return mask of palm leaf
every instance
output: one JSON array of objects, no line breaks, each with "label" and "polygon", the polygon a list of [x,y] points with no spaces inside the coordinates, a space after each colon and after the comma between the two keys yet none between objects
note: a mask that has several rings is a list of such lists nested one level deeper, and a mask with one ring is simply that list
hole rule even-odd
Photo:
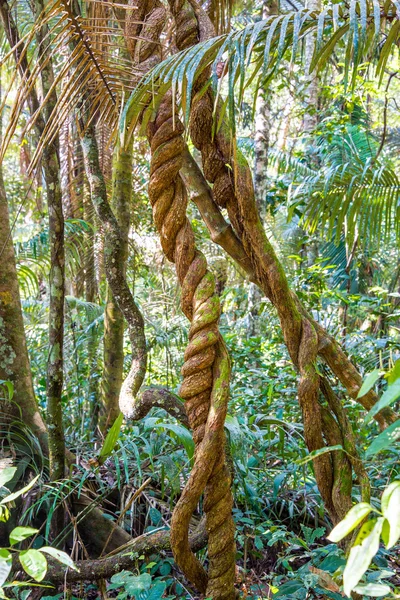
[{"label": "palm leaf", "polygon": [[[124,111],[123,122],[136,124],[144,108],[146,113],[142,121],[145,126],[167,90],[171,88],[176,92],[178,102],[187,120],[190,111],[191,93],[194,83],[201,73],[211,66],[213,75],[207,84],[214,86],[217,97],[220,92],[221,81],[217,78],[217,64],[223,60],[226,66],[228,89],[226,112],[230,115],[235,115],[235,105],[240,103],[246,89],[255,80],[257,89],[261,84],[265,85],[277,71],[288,49],[291,49],[291,61],[298,59],[302,42],[307,34],[315,33],[315,48],[311,69],[322,70],[332,58],[334,52],[341,52],[347,65],[344,76],[344,83],[349,80],[354,83],[359,65],[367,60],[375,60],[377,76],[382,77],[388,58],[396,47],[399,35],[399,23],[397,19],[395,2],[390,0],[381,5],[375,0],[351,0],[349,9],[341,5],[331,4],[321,12],[312,12],[302,9],[287,14],[270,17],[262,21],[247,25],[241,30],[218,36],[171,56],[155,67],[143,78],[133,92]],[[229,125],[234,128],[234,118]],[[381,45],[382,39],[387,40]]]},{"label": "palm leaf", "polygon": [[[74,14],[69,0],[55,0],[50,2],[29,28],[28,33],[5,55],[4,62],[11,60],[13,54],[18,56],[17,68],[25,72],[13,102],[0,153],[2,158],[17,128],[20,116],[30,91],[39,79],[41,71],[51,58],[55,75],[53,84],[24,128],[23,134],[27,136],[57,90],[57,100],[46,121],[43,133],[31,161],[29,173],[35,168],[43,150],[57,135],[63,123],[79,104],[80,110],[88,113],[88,122],[99,116],[114,128],[118,121],[122,100],[127,91],[132,90],[139,77],[128,58],[125,48],[124,24],[121,15],[123,5],[118,3],[118,17],[111,3],[103,3],[98,0],[84,0],[80,3],[81,15]],[[46,26],[48,31],[43,43],[38,46],[35,40],[36,31]],[[1,109],[10,101],[10,95],[14,88],[15,76],[4,97]],[[28,66],[23,70],[24,60]],[[24,17],[32,20],[32,15]]]}]

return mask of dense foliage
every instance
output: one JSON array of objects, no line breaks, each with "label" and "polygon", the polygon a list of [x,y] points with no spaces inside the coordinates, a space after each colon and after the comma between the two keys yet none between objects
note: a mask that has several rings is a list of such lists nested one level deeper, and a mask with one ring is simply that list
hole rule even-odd
[{"label": "dense foliage", "polygon": [[[170,4],[166,27],[139,30],[153,15],[129,21],[133,4],[124,2],[1,2],[2,158],[0,180],[0,598],[112,598],[146,600],[208,597],[178,567],[169,537],[172,515],[202,451],[197,430],[181,401],[185,370],[198,307],[206,302],[197,290],[192,310],[185,305],[189,277],[180,276],[179,242],[170,253],[151,184],[168,141],[153,151],[158,132],[149,134],[172,90],[174,131],[185,131],[182,145],[202,170],[200,188],[183,163],[179,167],[191,200],[186,211],[196,251],[205,254],[221,307],[219,327],[231,359],[230,397],[225,424],[225,467],[231,480],[236,547],[235,587],[241,597],[251,599],[400,598],[400,421],[396,415],[400,396],[400,179],[399,53],[400,9],[397,2],[292,3],[205,2],[203,7],[218,30],[212,36],[181,49],[178,17]],[[317,329],[319,347],[306,369],[297,358],[278,302],[284,302],[257,260],[258,247],[231,206],[244,195],[240,180],[247,164],[253,165],[256,204],[282,279],[304,308],[301,318]],[[203,100],[214,94],[213,138],[232,153],[232,161],[207,156],[193,129]],[[145,412],[124,419],[117,406],[122,380],[128,381],[142,350],[145,355],[141,381],[127,390],[135,399],[152,399]],[[324,424],[319,447],[309,441],[315,412],[308,421],[301,387],[311,370],[321,386],[316,393]],[[240,261],[214,232],[197,199],[208,196],[247,259]],[[212,563],[204,537],[207,495],[196,502],[190,521],[190,539],[202,536],[195,553],[203,566]],[[322,352],[327,338],[335,340],[362,377],[353,382],[345,364],[342,380]],[[233,181],[234,201],[218,205],[218,184],[206,174],[220,160]],[[329,462],[335,477],[330,507],[320,477],[321,459]],[[153,64],[141,59],[155,30],[161,54]],[[102,575],[99,564],[115,557],[123,562]],[[30,361],[18,373],[16,357],[23,358],[25,339]],[[342,408],[338,413],[329,412],[329,393]],[[24,324],[17,322],[18,301],[15,289],[19,289]],[[14,252],[18,287],[12,288],[12,270]],[[180,219],[176,200],[169,221]],[[93,147],[97,148],[98,172],[94,172]],[[15,304],[15,314],[7,323],[7,309]],[[373,393],[369,406],[361,401]]]}]

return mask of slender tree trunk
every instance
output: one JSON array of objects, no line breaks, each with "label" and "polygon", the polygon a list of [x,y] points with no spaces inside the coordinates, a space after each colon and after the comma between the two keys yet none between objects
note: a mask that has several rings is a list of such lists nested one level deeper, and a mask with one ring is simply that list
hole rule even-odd
[{"label": "slender tree trunk", "polygon": [[[37,436],[43,450],[47,452],[47,434],[45,425],[41,416],[35,399],[29,359],[26,342],[17,274],[12,233],[10,226],[7,200],[3,177],[2,165],[0,164],[0,314],[0,380],[12,382],[14,389],[14,395],[12,402],[0,401],[1,412],[12,417],[21,419]],[[0,391],[0,397],[4,397],[7,388],[2,387]],[[0,141],[1,139],[1,114],[0,116]]]},{"label": "slender tree trunk", "polygon": [[[57,142],[57,140],[45,148],[43,155],[43,166],[49,213],[49,232],[51,249],[50,294],[49,342],[50,348],[47,372],[47,411],[50,469],[51,479],[55,480],[64,476],[65,449],[62,420],[61,395],[63,383],[63,339],[64,305],[64,263],[63,220]],[[29,79],[30,73],[26,55],[24,48],[20,43],[18,32],[6,0],[0,0],[0,14],[10,47],[14,49],[14,55],[23,79]],[[45,120],[49,115],[55,103],[55,96],[53,95],[46,108],[44,117],[39,110],[39,103],[35,88],[31,87],[27,98],[31,115],[38,114],[35,123],[36,133],[39,137],[43,134],[45,127]],[[42,71],[42,85],[45,92],[50,89],[53,79],[50,59]],[[44,6],[39,2],[35,4],[35,12],[40,14]],[[46,31],[38,31],[39,42],[46,38]]]},{"label": "slender tree trunk", "polygon": [[[57,137],[52,144],[45,147],[43,154],[43,165],[45,176],[47,201],[49,216],[49,235],[51,264],[49,278],[50,297],[49,308],[49,352],[47,372],[47,409],[50,457],[50,477],[54,481],[64,478],[65,469],[65,447],[62,411],[63,369],[65,275],[64,222],[59,156],[59,141]],[[41,80],[44,97],[49,93],[54,83],[54,76],[48,38],[48,28],[46,24],[37,30],[37,42],[41,48],[41,58],[43,62],[41,70]],[[54,89],[44,108],[44,116],[47,122],[55,107],[57,99]],[[34,7],[35,16],[39,17],[44,9],[43,0],[35,0]],[[63,513],[59,510],[57,530],[62,527]],[[42,129],[39,133],[44,134]]]},{"label": "slender tree trunk", "polygon": [[[124,339],[124,317],[112,294],[111,289],[107,285],[107,302],[105,310],[104,329],[104,368],[101,386],[100,407],[100,426],[102,431],[106,431],[113,423],[120,411],[119,406],[119,398],[123,377],[124,355],[123,347]],[[120,255],[119,259],[122,271],[126,276],[126,266],[128,254],[128,237],[130,225],[130,221],[132,186],[132,159],[133,137],[126,148],[116,147],[114,152],[113,169],[113,186],[111,206],[116,217],[121,233]]]},{"label": "slender tree trunk", "polygon": [[118,222],[108,202],[105,182],[100,166],[97,142],[93,125],[83,126],[81,132],[81,142],[84,156],[85,170],[90,186],[92,202],[102,226],[104,238],[104,254],[106,275],[108,283],[128,325],[132,355],[131,368],[123,383],[119,399],[120,408],[128,418],[134,411],[136,396],[145,377],[147,361],[147,352],[143,317],[133,297],[125,278],[124,266],[121,260],[121,247],[125,247]]},{"label": "slender tree trunk", "polygon": [[[263,225],[265,219],[267,210],[266,203],[266,197],[268,189],[268,179],[267,175],[268,161],[268,155],[270,140],[270,126],[271,110],[269,92],[262,88],[258,92],[256,104],[254,143],[254,174],[253,178],[254,182],[255,198]],[[262,297],[262,293],[259,287],[255,283],[250,283],[248,290],[248,328],[247,333],[249,337],[259,334],[259,313]],[[278,13],[278,7],[275,2],[268,0],[264,0],[261,13],[261,18],[266,19],[269,15]]]},{"label": "slender tree trunk", "polygon": [[[90,228],[86,236],[84,268],[85,296],[86,302],[95,303],[98,293],[95,264],[95,251],[94,247],[95,235],[93,227],[94,223],[93,207],[91,201],[90,189],[86,178],[83,171],[83,177],[84,181],[82,182],[83,194],[84,215],[85,221],[89,224]],[[95,328],[91,326],[87,343],[88,349],[88,375],[89,379],[88,390],[88,394],[90,421],[90,427],[92,431],[96,430],[98,422],[99,410],[99,393],[97,347],[97,334]]]}]

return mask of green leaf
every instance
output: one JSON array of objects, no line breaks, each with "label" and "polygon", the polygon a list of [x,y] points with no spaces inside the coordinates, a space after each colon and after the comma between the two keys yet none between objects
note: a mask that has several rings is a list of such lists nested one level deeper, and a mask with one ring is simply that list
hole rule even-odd
[{"label": "green leaf", "polygon": [[383,431],[376,437],[368,448],[366,452],[367,457],[378,453],[390,447],[394,448],[394,443],[400,436],[400,418],[392,424]]},{"label": "green leaf", "polygon": [[113,424],[108,433],[106,437],[102,448],[98,456],[103,459],[101,462],[104,462],[105,459],[112,454],[118,439],[120,432],[123,420],[123,415],[124,414],[120,413]]},{"label": "green leaf", "polygon": [[192,460],[194,455],[194,444],[191,432],[183,426],[177,424],[167,423],[164,422],[160,423],[155,422],[158,418],[148,418],[145,422],[145,428],[167,429],[177,436],[180,442],[184,447],[188,456],[189,460]]},{"label": "green leaf", "polygon": [[0,548],[0,588],[5,583],[10,572],[12,567],[12,555],[8,550],[4,548]]},{"label": "green leaf", "polygon": [[367,376],[364,380],[357,396],[357,398],[361,398],[362,397],[370,391],[378,379],[381,377],[382,373],[379,369],[375,369],[370,373]]},{"label": "green leaf", "polygon": [[400,359],[399,359],[395,361],[394,365],[385,376],[387,380],[389,385],[391,385],[400,378]]},{"label": "green leaf", "polygon": [[41,476],[37,475],[28,485],[21,489],[7,496],[0,501],[0,505],[3,505],[8,503],[14,500],[28,491],[33,487],[39,478]]},{"label": "green leaf", "polygon": [[12,382],[8,380],[0,380],[0,385],[4,385],[7,387],[9,399],[11,401],[14,395],[14,386]]},{"label": "green leaf", "polygon": [[384,517],[377,518],[379,519],[369,521],[363,525],[357,537],[355,544],[351,549],[343,575],[343,583],[344,593],[349,596],[367,570],[372,560],[379,548],[380,535],[383,527]]},{"label": "green leaf", "polygon": [[299,459],[295,461],[295,464],[300,465],[302,465],[314,459],[319,456],[329,452],[336,451],[340,450],[343,451],[343,447],[340,445],[335,445],[333,446],[326,447],[310,452],[306,457]]},{"label": "green leaf", "polygon": [[357,504],[351,508],[343,520],[339,522],[329,535],[327,539],[334,542],[338,542],[342,539],[357,527],[361,522],[372,510],[371,505],[365,502]]},{"label": "green leaf", "polygon": [[387,549],[393,547],[397,542],[400,537],[400,480],[398,480],[389,485],[382,495],[381,504],[382,512],[389,524],[390,529],[388,539],[386,543]]},{"label": "green leaf", "polygon": [[161,599],[165,591],[166,587],[166,583],[161,581],[156,581],[151,587],[147,594],[146,599],[147,600],[159,600]]},{"label": "green leaf", "polygon": [[40,530],[29,527],[22,527],[18,526],[11,531],[10,536],[10,544],[11,546],[33,535],[39,531]]},{"label": "green leaf", "polygon": [[356,593],[372,597],[381,597],[391,593],[391,589],[388,585],[373,583],[369,583],[367,584],[362,584],[355,587],[354,590]]},{"label": "green leaf", "polygon": [[375,404],[368,413],[365,419],[364,423],[368,423],[380,410],[394,403],[400,396],[400,379],[397,379],[393,384],[389,385],[387,389],[383,394],[379,400]]},{"label": "green leaf", "polygon": [[47,570],[47,561],[44,555],[39,551],[34,549],[30,549],[19,554],[19,559],[26,573],[31,576],[34,580],[39,582],[43,580],[46,574]]},{"label": "green leaf", "polygon": [[45,547],[40,548],[40,552],[46,553],[54,558],[59,562],[76,571],[78,571],[78,569],[73,561],[68,554],[55,548],[51,547]]},{"label": "green leaf", "polygon": [[12,479],[17,469],[16,467],[6,467],[0,471],[0,487],[2,487],[8,482]]}]

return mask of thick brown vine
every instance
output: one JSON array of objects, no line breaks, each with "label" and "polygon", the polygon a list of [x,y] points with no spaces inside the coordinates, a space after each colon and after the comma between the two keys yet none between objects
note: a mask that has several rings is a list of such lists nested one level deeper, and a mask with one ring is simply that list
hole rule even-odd
[{"label": "thick brown vine", "polygon": [[[318,450],[330,444],[325,432],[327,418],[335,419],[329,407],[322,410],[319,399],[320,389],[320,378],[316,370],[316,363],[319,352],[319,338],[316,326],[299,307],[296,297],[292,294],[284,271],[264,231],[257,209],[250,169],[223,123],[217,134],[213,136],[214,98],[211,88],[204,91],[204,86],[210,75],[210,71],[205,70],[194,84],[189,127],[192,142],[201,153],[204,176],[213,185],[212,190],[215,201],[221,207],[226,208],[232,225],[243,245],[244,249],[252,264],[256,277],[262,288],[277,310],[285,342],[292,360],[300,374],[298,389],[299,400],[302,411],[306,443],[310,451]],[[322,454],[313,459],[316,478],[321,495],[334,523],[344,516],[351,492],[351,476],[344,486],[337,484],[337,456]],[[212,24],[203,10],[192,0],[170,0],[170,7],[176,22],[176,42],[179,50],[183,50],[214,35]]]},{"label": "thick brown vine", "polygon": [[[182,371],[183,379],[180,394],[184,400],[196,448],[194,465],[186,485],[174,510],[171,523],[171,545],[177,564],[200,591],[217,600],[234,598],[235,558],[234,531],[232,516],[231,476],[226,464],[224,426],[228,400],[230,367],[229,358],[218,329],[220,306],[213,275],[208,271],[206,258],[196,247],[192,227],[186,216],[188,198],[184,183],[179,173],[182,166],[185,147],[182,125],[176,117],[172,94],[168,93],[164,98],[153,121],[146,127],[151,150],[149,194],[155,224],[160,235],[161,244],[166,257],[175,264],[182,291],[181,302],[182,310],[191,322],[188,346],[185,353]],[[133,10],[128,23],[134,24],[128,33],[140,34],[141,43],[128,43],[132,57],[139,67],[155,64],[160,58],[159,33],[166,14],[162,6],[157,0]],[[207,572],[192,552],[189,543],[189,521],[203,493],[209,542],[208,547],[209,567]],[[144,23],[139,32],[135,23]]]}]

